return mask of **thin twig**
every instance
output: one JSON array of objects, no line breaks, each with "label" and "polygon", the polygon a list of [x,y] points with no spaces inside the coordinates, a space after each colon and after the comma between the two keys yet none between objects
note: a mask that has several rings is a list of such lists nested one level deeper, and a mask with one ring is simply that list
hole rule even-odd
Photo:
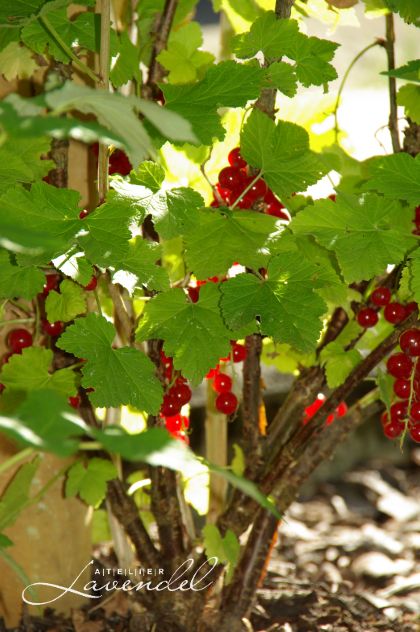
[{"label": "thin twig", "polygon": [[169,36],[178,4],[178,0],[166,0],[164,8],[155,29],[154,36],[154,42],[152,50],[147,81],[143,87],[142,94],[144,98],[152,99],[155,91],[157,82],[163,77],[164,72],[161,66],[157,60],[159,53],[166,47]]},{"label": "thin twig", "polygon": [[[110,0],[98,0],[98,4],[100,9],[101,27],[99,63],[99,86],[104,90],[109,91],[109,76],[110,54]],[[105,199],[108,192],[108,166],[109,158],[108,147],[101,143],[99,144],[98,165],[98,195],[100,205]]]},{"label": "thin twig", "polygon": [[[389,129],[391,137],[393,150],[396,154],[401,151],[401,147],[399,135],[397,101],[396,78],[388,75],[389,99],[390,108],[389,119]],[[388,71],[391,71],[395,69],[395,40],[394,19],[393,12],[388,12],[385,17],[386,23],[386,40],[385,45],[388,64]]]}]

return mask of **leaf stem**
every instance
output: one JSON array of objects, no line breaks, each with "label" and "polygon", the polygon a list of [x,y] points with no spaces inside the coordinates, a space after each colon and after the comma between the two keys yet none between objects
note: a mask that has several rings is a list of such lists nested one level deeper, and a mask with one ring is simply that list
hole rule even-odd
[{"label": "leaf stem", "polygon": [[18,452],[9,458],[0,465],[0,474],[1,474],[29,456],[34,453],[34,448],[28,447]]},{"label": "leaf stem", "polygon": [[341,81],[338,91],[335,105],[333,113],[335,122],[334,124],[335,142],[338,143],[339,126],[338,119],[338,112],[342,93],[345,86],[350,73],[353,68],[358,61],[371,49],[379,45],[384,46],[385,42],[381,39],[377,39],[362,49],[353,59],[346,70]]},{"label": "leaf stem", "polygon": [[229,210],[234,210],[237,205],[257,181],[261,178],[263,174],[263,170],[260,170],[258,174],[255,177],[238,197],[234,202],[233,204],[229,206]]},{"label": "leaf stem", "polygon": [[[389,102],[390,108],[388,125],[391,137],[392,145],[394,153],[397,153],[401,151],[398,123],[396,78],[388,75]],[[385,15],[386,25],[386,37],[385,46],[388,64],[388,71],[395,70],[395,40],[394,17],[392,11]]]},{"label": "leaf stem", "polygon": [[17,318],[19,319],[14,319],[4,320],[0,321],[0,327],[3,326],[11,324],[24,323],[32,322],[36,319],[32,318]]},{"label": "leaf stem", "polygon": [[48,18],[44,15],[40,15],[39,19],[41,23],[48,32],[62,49],[70,58],[76,67],[90,78],[96,83],[99,79],[97,75],[83,62],[82,62],[62,38],[55,28],[51,23]]}]

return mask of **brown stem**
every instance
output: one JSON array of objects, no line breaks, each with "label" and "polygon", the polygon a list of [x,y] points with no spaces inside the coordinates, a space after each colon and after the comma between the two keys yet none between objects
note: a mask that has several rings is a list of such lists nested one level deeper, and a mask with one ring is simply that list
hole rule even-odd
[{"label": "brown stem", "polygon": [[[138,561],[144,566],[151,568],[158,568],[162,567],[162,561],[159,553],[155,547],[147,531],[139,514],[139,511],[133,499],[127,493],[125,489],[124,484],[121,480],[117,479],[108,482],[107,493],[107,499],[113,514],[124,529],[125,532],[131,540],[135,550]],[[149,601],[153,601],[148,594]]]},{"label": "brown stem", "polygon": [[154,44],[152,50],[147,82],[143,87],[142,95],[144,98],[153,99],[154,94],[157,82],[163,77],[164,70],[156,59],[160,52],[166,47],[169,36],[178,4],[178,0],[165,0],[165,5],[162,13],[156,26],[154,34]]},{"label": "brown stem", "polygon": [[[396,153],[401,151],[398,124],[397,102],[396,77],[388,77],[389,95],[390,110],[389,119],[389,127],[392,143],[393,151]],[[385,16],[386,22],[386,40],[385,45],[388,63],[388,71],[395,70],[395,40],[394,17],[392,12],[390,12]]]},{"label": "brown stem", "polygon": [[277,16],[282,19],[286,18],[290,18],[291,14],[291,10],[294,4],[294,0],[276,0],[275,11]]},{"label": "brown stem", "polygon": [[247,355],[244,362],[243,373],[242,427],[244,453],[246,457],[247,465],[247,476],[253,478],[261,459],[261,451],[259,427],[261,370],[260,361],[262,346],[262,340],[260,334],[254,334],[246,337],[246,343]]},{"label": "brown stem", "polygon": [[[101,22],[100,42],[99,65],[99,86],[103,89],[109,91],[109,76],[110,54],[110,0],[97,0],[97,10],[100,14]],[[108,164],[109,158],[108,151],[108,147],[101,143],[99,144],[98,165],[98,191],[99,205],[104,201],[108,192]]]}]

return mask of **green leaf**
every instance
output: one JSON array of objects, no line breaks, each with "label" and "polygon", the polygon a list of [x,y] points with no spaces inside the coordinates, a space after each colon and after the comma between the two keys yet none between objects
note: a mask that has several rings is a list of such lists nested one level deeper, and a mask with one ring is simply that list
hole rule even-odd
[{"label": "green leaf", "polygon": [[[46,52],[56,60],[67,64],[70,60],[69,56],[50,34],[39,18],[28,22],[21,31],[21,40],[33,51],[41,55]],[[68,19],[66,9],[59,9],[54,11],[49,11],[47,18],[53,28],[59,33],[61,38],[66,42],[66,44],[71,46],[72,42],[72,22]]]},{"label": "green leaf", "polygon": [[314,205],[303,210],[292,220],[290,227],[296,235],[311,235],[324,247],[335,252],[346,283],[369,279],[383,272],[389,264],[398,264],[404,257],[406,250],[415,245],[416,241],[412,234],[412,211],[396,201],[386,200],[374,194],[369,194],[359,197],[344,195],[338,195],[336,202],[329,200],[317,200]]},{"label": "green leaf", "polygon": [[133,103],[130,99],[116,93],[112,94],[105,91],[96,90],[67,81],[62,88],[46,93],[45,98],[47,105],[53,109],[55,114],[76,110],[85,114],[94,114],[99,123],[120,136],[123,140],[129,156],[135,166],[147,157],[151,149],[150,139],[134,110]]},{"label": "green leaf", "polygon": [[265,77],[269,87],[274,87],[290,98],[296,95],[297,89],[297,79],[295,69],[288,63],[280,61],[271,64],[267,69]]},{"label": "green leaf", "polygon": [[405,65],[393,70],[380,72],[380,74],[384,75],[391,76],[404,80],[409,81],[416,83],[420,83],[420,60],[411,60],[405,64]]},{"label": "green leaf", "polygon": [[82,288],[78,285],[69,280],[64,280],[60,285],[60,292],[54,291],[50,291],[45,302],[46,315],[49,322],[61,321],[66,322],[73,320],[77,316],[86,311],[86,301],[85,294]]},{"label": "green leaf", "polygon": [[39,450],[50,452],[62,457],[68,456],[75,453],[78,449],[77,437],[82,435],[89,434],[89,429],[81,419],[79,415],[75,415],[67,402],[67,397],[54,390],[36,390],[28,393],[27,397],[14,413],[10,417],[0,416],[0,430],[14,441],[25,446],[31,446]]},{"label": "green leaf", "polygon": [[125,347],[117,349],[112,349],[112,343],[116,335],[114,326],[103,317],[95,313],[91,313],[85,317],[78,318],[73,325],[69,326],[56,343],[58,347],[79,357],[83,357],[86,361],[82,369],[83,376],[82,385],[87,388],[92,386],[95,390],[89,396],[94,406],[113,407],[124,405],[131,405],[152,414],[157,414],[162,400],[162,387],[155,374],[155,368],[152,362],[142,352],[130,347]]},{"label": "green leaf", "polygon": [[211,67],[207,72],[203,80],[193,84],[183,86],[167,84],[161,85],[165,98],[165,109],[173,110],[190,121],[197,138],[204,144],[212,144],[214,138],[223,139],[225,131],[220,121],[217,111],[219,107],[244,107],[249,100],[258,98],[263,78],[263,70],[256,66],[246,66],[230,61],[225,61]]},{"label": "green leaf", "polygon": [[228,529],[223,537],[215,524],[208,524],[203,527],[204,547],[208,559],[216,558],[219,563],[227,565],[226,584],[230,583],[235,568],[239,559],[240,549],[240,543],[232,530]]},{"label": "green leaf", "polygon": [[204,206],[204,201],[200,194],[190,188],[182,187],[156,192],[141,185],[133,184],[120,180],[114,180],[111,185],[119,197],[124,199],[142,214],[141,220],[147,215],[152,215],[155,227],[162,238],[169,239],[190,231],[198,223],[198,209]]},{"label": "green leaf", "polygon": [[408,268],[409,270],[409,288],[412,292],[414,301],[420,301],[420,250],[417,248],[410,256],[409,264]]},{"label": "green leaf", "polygon": [[27,249],[34,252],[44,252],[47,261],[66,251],[70,240],[80,227],[78,202],[80,197],[76,191],[57,188],[49,185],[44,182],[36,182],[29,191],[19,186],[10,189],[0,197],[0,206],[2,210],[0,218],[0,244],[9,249],[20,251]]},{"label": "green leaf", "polygon": [[3,0],[0,4],[0,24],[5,24],[9,25],[15,22],[20,23],[24,21],[32,15],[36,13],[45,0]]},{"label": "green leaf", "polygon": [[420,86],[414,85],[406,85],[402,87],[398,90],[397,97],[397,103],[405,107],[405,113],[411,120],[420,125]]},{"label": "green leaf", "polygon": [[154,193],[159,191],[165,178],[165,172],[161,165],[155,162],[150,161],[142,162],[137,169],[132,172],[131,177],[133,184],[140,185],[149,189]]},{"label": "green leaf", "polygon": [[50,373],[53,357],[53,353],[51,349],[36,347],[30,347],[23,349],[22,354],[14,354],[2,368],[0,375],[1,383],[8,388],[25,391],[31,391],[45,389],[47,388],[69,396],[74,394],[75,388],[75,377],[71,368],[66,368]]},{"label": "green leaf", "polygon": [[119,199],[115,196],[110,196],[108,201],[97,208],[84,219],[80,227],[84,229],[82,234],[78,238],[78,242],[85,252],[87,257],[92,263],[105,267],[116,265],[128,255],[128,242],[131,237],[129,226],[133,212],[132,208],[123,200]]},{"label": "green leaf", "polygon": [[301,351],[312,351],[315,347],[322,329],[321,316],[326,312],[326,305],[319,295],[315,293],[313,279],[318,273],[317,266],[303,259],[299,253],[286,252],[275,256],[270,259],[267,269],[268,280],[261,280],[251,274],[241,274],[221,284],[222,299],[221,306],[224,319],[231,329],[238,329],[253,323],[255,330],[272,337],[276,341],[290,344],[294,348]]},{"label": "green leaf", "polygon": [[115,467],[111,461],[100,458],[90,458],[86,466],[79,460],[68,470],[65,488],[65,496],[70,497],[78,495],[85,502],[95,508],[99,507],[106,495],[107,482],[117,477],[118,475]]},{"label": "green leaf", "polygon": [[253,213],[246,211],[235,211],[229,214],[216,210],[204,209],[199,215],[199,224],[184,236],[187,264],[195,275],[200,279],[224,273],[236,262],[254,269],[257,269],[264,266],[270,253],[270,241],[276,230],[276,219],[271,216]]},{"label": "green leaf", "polygon": [[174,289],[158,295],[149,301],[145,307],[137,334],[137,339],[141,341],[154,338],[163,338],[165,354],[174,358],[174,367],[194,384],[198,384],[210,369],[216,365],[220,357],[224,357],[229,353],[231,332],[226,328],[221,317],[218,304],[220,296],[218,289],[214,284],[206,284],[200,290],[200,296],[197,303],[190,302],[182,289]]},{"label": "green leaf", "polygon": [[405,152],[374,159],[368,163],[370,177],[364,188],[366,189],[375,189],[384,194],[385,196],[405,200],[415,205],[419,204],[420,198],[420,155],[414,158]]},{"label": "green leaf", "polygon": [[115,88],[118,88],[125,84],[132,79],[139,81],[141,77],[140,70],[139,50],[137,48],[131,41],[126,31],[123,31],[120,36],[120,47],[118,56],[110,72],[110,79]]},{"label": "green leaf", "polygon": [[0,53],[0,74],[3,74],[7,81],[11,81],[15,79],[23,79],[31,77],[38,66],[32,57],[32,53],[24,46],[20,46],[18,42],[10,42]]},{"label": "green leaf", "polygon": [[379,389],[380,398],[384,403],[388,412],[389,412],[391,404],[394,399],[395,395],[393,390],[394,378],[389,374],[380,370],[378,370],[376,377],[376,382]]},{"label": "green leaf", "polygon": [[21,511],[25,506],[29,499],[29,494],[33,479],[40,464],[40,459],[37,457],[31,461],[21,465],[7,486],[0,499],[0,531],[13,524]]},{"label": "green leaf", "polygon": [[0,549],[4,549],[9,547],[13,545],[13,544],[12,540],[5,535],[4,534],[0,534]]},{"label": "green leaf", "polygon": [[[135,284],[138,287],[144,286],[150,290],[163,291],[169,289],[169,279],[167,271],[159,265],[157,265],[157,261],[162,257],[160,244],[147,241],[138,236],[134,241],[129,244],[129,249],[125,258],[119,262],[119,268],[132,274],[136,277]],[[124,286],[123,279],[118,281]]]},{"label": "green leaf", "polygon": [[268,11],[255,21],[252,25],[250,31],[237,36],[234,41],[234,49],[238,57],[243,58],[252,57],[261,51],[267,59],[276,60],[284,55],[296,62],[295,70],[297,78],[304,86],[315,85],[322,85],[338,77],[333,66],[329,63],[332,59],[338,44],[327,40],[307,36],[299,31],[298,21],[289,19],[278,19],[273,11]]},{"label": "green leaf", "polygon": [[420,5],[417,0],[386,0],[387,3],[390,9],[395,12],[398,12],[403,19],[408,23],[413,23],[419,26],[420,24]]},{"label": "green leaf", "polygon": [[280,121],[276,125],[267,115],[255,108],[247,120],[241,134],[241,153],[249,164],[262,170],[264,178],[268,185],[281,199],[299,191],[305,191],[307,187],[316,183],[327,171],[315,153],[309,149],[309,137],[306,131],[301,127],[292,123]]},{"label": "green leaf", "polygon": [[320,355],[321,362],[324,367],[327,379],[327,383],[328,387],[333,389],[343,384],[346,379],[351,372],[360,362],[362,358],[360,352],[355,349],[346,350],[339,342],[334,341],[325,346]]},{"label": "green leaf", "polygon": [[232,447],[234,451],[234,456],[232,460],[231,465],[232,472],[238,476],[242,476],[245,470],[245,459],[244,454],[242,448],[238,444],[234,443]]},{"label": "green leaf", "polygon": [[181,84],[192,83],[198,79],[206,67],[210,65],[214,60],[214,56],[210,53],[203,51],[197,49],[202,45],[203,41],[201,30],[198,22],[190,22],[183,25],[178,29],[171,32],[166,49],[161,51],[157,57],[157,61],[169,72],[168,77],[169,82],[173,84]]},{"label": "green leaf", "polygon": [[40,270],[33,266],[21,266],[12,264],[9,254],[5,251],[0,251],[0,297],[5,298],[10,298],[19,297],[30,300],[36,296],[42,290],[45,280],[44,274]]},{"label": "green leaf", "polygon": [[277,19],[274,11],[268,11],[254,21],[249,31],[237,36],[234,40],[234,51],[237,57],[244,59],[255,56],[258,52],[262,52],[266,58],[271,59],[279,58],[284,55],[288,55],[299,35],[299,29],[297,20],[285,19]]}]

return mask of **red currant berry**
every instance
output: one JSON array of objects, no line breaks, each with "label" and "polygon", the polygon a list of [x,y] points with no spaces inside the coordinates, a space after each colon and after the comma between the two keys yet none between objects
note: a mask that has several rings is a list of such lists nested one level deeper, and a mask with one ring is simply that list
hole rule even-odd
[{"label": "red currant berry", "polygon": [[189,386],[183,383],[179,383],[174,386],[170,389],[169,394],[181,407],[186,404],[191,400],[192,392]]},{"label": "red currant berry", "polygon": [[132,169],[132,165],[127,156],[122,150],[116,149],[111,155],[109,161],[109,176],[117,173],[124,176],[129,174]]},{"label": "red currant berry", "polygon": [[410,328],[401,334],[399,341],[399,344],[403,352],[410,356],[416,357],[420,356],[420,329]]},{"label": "red currant berry", "polygon": [[25,329],[15,329],[10,331],[7,337],[7,346],[11,349],[12,353],[20,353],[23,349],[31,346],[33,342],[33,338],[30,332]]},{"label": "red currant berry", "polygon": [[270,203],[266,205],[265,212],[267,214],[289,222],[289,218],[290,219],[286,212],[283,209],[285,208],[281,203],[276,200],[276,201]]},{"label": "red currant berry", "polygon": [[387,362],[387,368],[388,372],[394,377],[399,378],[406,379],[410,378],[413,366],[411,359],[403,353],[397,353],[390,356]]},{"label": "red currant berry", "polygon": [[328,200],[329,199],[334,202],[336,201],[336,196],[337,198],[336,194],[331,194],[328,196]]},{"label": "red currant berry", "polygon": [[167,417],[171,417],[176,415],[180,412],[182,405],[167,393],[164,397],[160,412],[162,416]]},{"label": "red currant berry", "polygon": [[[264,197],[267,191],[267,186],[265,182],[260,178],[260,179],[256,180],[250,189],[248,190],[247,195],[249,194],[254,200],[255,201],[256,200]],[[251,183],[252,179],[251,178],[247,184],[247,185]]]},{"label": "red currant berry", "polygon": [[400,436],[404,430],[405,426],[404,424],[397,421],[391,421],[390,423],[383,425],[383,430],[384,434],[387,438],[392,439],[396,438]]},{"label": "red currant berry", "polygon": [[233,414],[236,410],[238,403],[237,397],[233,393],[229,392],[225,393],[220,393],[216,399],[215,406],[218,411],[224,413],[225,415],[229,415]]},{"label": "red currant berry", "polygon": [[189,436],[183,431],[181,430],[173,433],[171,433],[174,438],[183,442],[187,445],[191,444],[190,443]]},{"label": "red currant berry", "polygon": [[190,421],[188,416],[186,416],[182,415],[181,418],[183,428],[188,429],[190,425]]},{"label": "red currant berry", "polygon": [[420,424],[416,425],[414,425],[409,428],[409,434],[412,440],[417,443],[420,443]]},{"label": "red currant berry", "polygon": [[68,397],[68,401],[69,405],[75,409],[77,409],[79,408],[81,403],[81,399],[79,395],[77,394],[78,395]]},{"label": "red currant berry", "polygon": [[230,376],[224,373],[219,373],[214,377],[213,387],[216,392],[221,393],[227,392],[231,391],[232,385],[232,380]]},{"label": "red currant berry", "polygon": [[392,324],[398,324],[403,321],[406,317],[406,310],[404,306],[399,303],[393,302],[385,306],[384,312],[384,316],[386,320]]},{"label": "red currant berry", "polygon": [[371,301],[377,306],[381,307],[385,306],[390,302],[391,298],[391,291],[386,287],[379,286],[372,293],[370,297]]},{"label": "red currant berry", "polygon": [[408,412],[408,401],[398,401],[391,406],[390,411],[391,422],[395,421],[402,422],[406,419]]},{"label": "red currant berry", "polygon": [[240,148],[236,147],[229,152],[228,157],[228,161],[231,166],[236,168],[239,169],[245,168],[247,165],[246,161],[243,159],[240,153]]},{"label": "red currant berry", "polygon": [[234,343],[232,346],[232,353],[233,361],[236,363],[240,363],[238,362],[244,361],[247,355],[246,347],[243,345],[239,343]]},{"label": "red currant berry", "polygon": [[393,387],[394,392],[399,398],[404,399],[409,399],[411,390],[411,385],[409,380],[401,379],[402,378],[395,380]]},{"label": "red currant berry", "polygon": [[167,430],[171,433],[177,432],[178,431],[182,429],[182,422],[181,415],[177,414],[178,415],[170,416],[165,418],[165,423]]},{"label": "red currant berry", "polygon": [[407,317],[418,309],[418,305],[416,301],[412,301],[405,305],[406,313]]},{"label": "red currant berry", "polygon": [[372,327],[376,325],[378,321],[378,314],[374,309],[370,308],[362,308],[357,315],[357,320],[360,326],[365,327],[363,328],[368,328]]},{"label": "red currant berry", "polygon": [[414,425],[420,423],[420,402],[413,402],[410,409],[410,421],[414,422]]},{"label": "red currant berry", "polygon": [[84,289],[87,291],[93,291],[96,289],[97,285],[97,278],[96,276],[92,276],[92,277],[88,284],[84,286]]},{"label": "red currant berry", "polygon": [[238,208],[245,209],[250,209],[255,202],[257,198],[249,191],[242,196],[240,200],[236,204],[236,200],[242,195],[242,191],[239,189],[237,189],[232,191],[230,202],[231,205],[235,203]]},{"label": "red currant berry", "polygon": [[205,377],[208,379],[212,379],[213,378],[219,373],[220,369],[219,364],[214,368],[210,369],[210,370],[206,375]]},{"label": "red currant berry", "polygon": [[0,395],[2,394],[5,389],[5,388],[4,384],[0,383]]},{"label": "red currant berry", "polygon": [[221,170],[218,177],[219,183],[222,187],[232,190],[232,189],[236,189],[245,185],[247,178],[246,174],[242,171],[233,167],[226,167]]},{"label": "red currant berry", "polygon": [[86,218],[89,214],[89,211],[87,209],[83,209],[79,214],[79,218],[82,220]]},{"label": "red currant berry", "polygon": [[59,283],[61,278],[59,274],[55,273],[51,273],[53,274],[47,274],[45,278],[46,279],[45,283],[43,287],[43,296],[47,296],[50,291],[56,289]]},{"label": "red currant berry", "polygon": [[64,328],[64,323],[61,321],[56,321],[52,323],[46,320],[42,320],[42,328],[45,334],[50,335],[48,336],[54,337],[58,336],[63,332]]},{"label": "red currant berry", "polygon": [[199,299],[199,287],[195,287],[191,286],[187,288],[187,291],[190,299],[192,303],[197,303]]},{"label": "red currant berry", "polygon": [[264,197],[264,201],[267,205],[268,204],[275,202],[281,204],[274,194],[271,189],[268,188],[266,193]]},{"label": "red currant berry", "polygon": [[336,413],[337,417],[341,417],[345,415],[348,411],[348,408],[345,402],[341,402],[336,409]]},{"label": "red currant berry", "polygon": [[230,203],[232,191],[230,189],[222,187],[218,182],[216,186],[218,193],[222,200],[228,203]]}]

